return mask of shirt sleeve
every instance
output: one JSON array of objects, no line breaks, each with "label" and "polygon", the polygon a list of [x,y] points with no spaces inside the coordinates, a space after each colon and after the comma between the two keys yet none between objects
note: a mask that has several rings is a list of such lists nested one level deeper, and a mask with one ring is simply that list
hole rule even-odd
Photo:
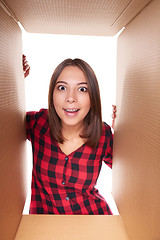
[{"label": "shirt sleeve", "polygon": [[106,145],[105,151],[105,155],[103,159],[106,164],[111,168],[112,168],[112,163],[113,147],[113,134],[110,127],[108,125],[109,129],[110,130],[106,130],[105,147]]},{"label": "shirt sleeve", "polygon": [[31,140],[31,135],[33,132],[34,126],[38,117],[38,112],[33,111],[31,112],[27,112],[26,115],[26,135],[28,140]]}]

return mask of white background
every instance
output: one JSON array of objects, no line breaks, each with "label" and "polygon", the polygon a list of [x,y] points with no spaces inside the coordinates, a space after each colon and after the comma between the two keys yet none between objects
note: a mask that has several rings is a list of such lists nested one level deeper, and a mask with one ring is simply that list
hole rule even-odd
[{"label": "white background", "polygon": [[[117,37],[78,36],[70,35],[36,34],[30,34],[23,31],[23,52],[27,57],[28,62],[31,67],[30,74],[25,80],[26,92],[26,110],[28,111],[37,110],[48,107],[48,93],[50,78],[56,66],[66,58],[80,58],[86,61],[93,69],[97,77],[100,89],[102,106],[102,117],[104,121],[111,125],[112,120],[111,116],[112,112],[112,104],[116,103],[115,95],[116,89],[116,63],[117,41]],[[104,163],[96,186],[101,194],[103,195],[109,204],[114,214],[118,214],[118,212],[111,194],[112,184],[112,172]],[[23,214],[28,214],[30,198],[30,192],[32,161],[32,155],[30,142],[27,143],[28,167],[28,195]]]}]

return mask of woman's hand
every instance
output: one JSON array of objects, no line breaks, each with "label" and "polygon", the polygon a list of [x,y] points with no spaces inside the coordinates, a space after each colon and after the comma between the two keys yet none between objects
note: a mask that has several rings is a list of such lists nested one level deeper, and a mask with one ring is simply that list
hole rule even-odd
[{"label": "woman's hand", "polygon": [[116,106],[117,105],[112,105],[112,127],[114,130],[114,123],[116,116],[116,111],[117,113]]},{"label": "woman's hand", "polygon": [[30,66],[28,65],[28,61],[26,60],[26,56],[24,55],[22,55],[22,62],[24,75],[25,79],[29,74],[30,70]]}]

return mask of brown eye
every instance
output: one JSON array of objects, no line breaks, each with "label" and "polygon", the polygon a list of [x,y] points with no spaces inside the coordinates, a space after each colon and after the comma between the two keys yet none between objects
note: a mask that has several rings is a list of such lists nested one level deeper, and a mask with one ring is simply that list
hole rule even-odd
[{"label": "brown eye", "polygon": [[66,87],[62,85],[60,85],[59,87],[58,85],[58,90],[62,91],[66,90]]},{"label": "brown eye", "polygon": [[85,87],[81,87],[80,86],[79,91],[83,92],[87,92],[87,88]]}]

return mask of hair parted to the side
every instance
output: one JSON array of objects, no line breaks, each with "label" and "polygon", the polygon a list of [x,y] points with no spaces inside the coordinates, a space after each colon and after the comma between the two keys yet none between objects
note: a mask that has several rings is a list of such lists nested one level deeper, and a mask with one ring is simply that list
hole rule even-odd
[{"label": "hair parted to the side", "polygon": [[64,68],[68,66],[73,66],[77,67],[81,69],[85,75],[88,81],[88,90],[90,98],[91,108],[84,120],[84,126],[83,131],[80,136],[81,137],[87,139],[85,144],[91,147],[96,147],[99,141],[102,131],[102,123],[101,104],[99,88],[97,79],[95,74],[92,68],[83,60],[77,58],[75,59],[70,59],[70,58],[65,60],[57,66],[51,78],[49,88],[48,100],[49,118],[49,123],[51,136],[58,142],[62,143],[64,142],[64,138],[62,134],[62,129],[61,120],[57,114],[55,108],[54,109],[53,97],[53,93],[56,83],[57,80]]}]

